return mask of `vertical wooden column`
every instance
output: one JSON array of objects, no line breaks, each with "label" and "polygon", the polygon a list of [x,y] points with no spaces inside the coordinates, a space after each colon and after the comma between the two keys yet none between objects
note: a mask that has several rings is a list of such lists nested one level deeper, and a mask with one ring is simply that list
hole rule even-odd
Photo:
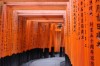
[{"label": "vertical wooden column", "polygon": [[[7,21],[6,25],[7,23],[6,28],[7,26],[6,30],[7,28],[7,33],[8,33],[6,37],[7,37],[7,53],[9,56],[13,54],[14,54],[14,48],[13,48],[16,43],[14,36],[15,35],[16,35],[15,31],[17,30],[13,28],[15,27],[16,29],[17,25],[18,24],[14,25],[12,15],[13,17],[13,13],[11,13],[12,9],[11,7],[7,7],[6,10],[7,8],[7,13],[6,14],[8,17],[3,20],[7,20]],[[14,35],[14,33],[15,33],[15,34]],[[14,44],[14,42],[15,42],[15,43]]]},{"label": "vertical wooden column", "polygon": [[54,47],[54,53],[56,51],[55,46],[57,44],[57,40],[56,36],[57,38],[56,31],[56,24],[54,22],[53,27],[53,42],[52,46]]},{"label": "vertical wooden column", "polygon": [[41,34],[42,36],[41,37],[42,41],[43,45],[42,43],[43,50],[45,47],[45,27],[43,23],[41,23]]},{"label": "vertical wooden column", "polygon": [[71,59],[71,41],[70,43],[71,39],[70,41],[71,37],[70,38],[71,34],[70,36],[71,32],[71,29],[70,28],[71,24],[70,19],[70,14],[71,10],[70,12],[71,7],[70,6],[70,2],[67,3],[66,14],[66,19],[64,31],[65,35],[65,52]]},{"label": "vertical wooden column", "polygon": [[[15,17],[16,19],[12,19],[12,35],[13,37],[12,38],[13,40],[12,40],[12,43],[13,43],[13,48],[12,51],[14,54],[17,54],[18,51],[18,20],[17,20],[18,18],[17,18],[17,15],[15,14],[15,11],[12,16]],[[10,28],[11,25],[10,25],[11,23],[8,23],[8,28]],[[8,40],[8,44],[10,44],[11,41],[10,40]],[[9,16],[10,18],[11,16]],[[10,10],[10,9],[7,9]],[[7,29],[10,30],[10,29]],[[8,36],[10,37],[9,35]],[[9,47],[9,46],[6,46]],[[10,15],[10,14],[9,14]],[[9,32],[8,32],[9,33]],[[10,39],[10,38],[9,38]],[[9,49],[9,48],[8,49]]]},{"label": "vertical wooden column", "polygon": [[22,42],[23,38],[22,40],[23,36],[22,33],[23,33],[22,29],[23,29],[22,25],[23,27],[23,21],[22,23],[23,18],[21,16],[20,19],[18,23],[18,52],[16,53],[21,53],[22,51],[22,46],[23,40]]},{"label": "vertical wooden column", "polygon": [[33,22],[33,45],[34,43],[33,48],[36,48],[36,41],[37,39],[36,38],[37,34],[36,34],[38,26],[38,23],[37,22]]},{"label": "vertical wooden column", "polygon": [[65,44],[64,43],[64,25],[62,23],[61,32],[61,38],[60,51],[60,56],[63,56],[65,52],[64,51]]},{"label": "vertical wooden column", "polygon": [[72,65],[76,66],[77,62],[76,58],[77,60],[77,11],[76,13],[77,5],[77,1],[75,0],[71,0],[70,4],[71,3],[70,7],[71,5],[71,19],[70,17],[71,21],[70,19],[71,23],[71,30],[70,28],[71,32],[71,38],[70,36],[71,40],[70,38],[71,42],[71,59]]},{"label": "vertical wooden column", "polygon": [[[21,48],[22,52],[24,52],[26,47],[26,41],[25,43],[26,34],[25,36],[26,28],[26,18],[23,18],[23,16],[21,21],[22,23],[21,27],[22,25],[22,34],[21,35],[22,39],[21,43],[22,41]],[[30,43],[31,48],[32,46],[32,44]],[[30,28],[32,28],[31,24],[32,25],[31,23]],[[30,41],[31,39],[33,37],[30,37]],[[30,31],[31,33],[33,32],[31,31]]]},{"label": "vertical wooden column", "polygon": [[34,35],[35,29],[34,31],[35,22],[32,22],[32,28],[31,26],[32,32],[32,49],[36,48],[35,47],[35,40]]},{"label": "vertical wooden column", "polygon": [[89,0],[89,64],[90,66],[94,66],[94,42],[95,44],[94,35],[94,26],[95,22],[93,20],[94,16],[93,18],[94,14],[93,16],[93,0]]},{"label": "vertical wooden column", "polygon": [[52,39],[52,35],[53,25],[54,24],[50,23],[50,45],[49,48],[51,53],[52,42],[53,44]]},{"label": "vertical wooden column", "polygon": [[64,44],[64,25],[62,23],[61,34],[61,47],[62,47],[66,46]]},{"label": "vertical wooden column", "polygon": [[45,36],[46,36],[45,40],[46,44],[45,48],[49,48],[49,32],[50,34],[49,27],[49,23],[44,24],[46,25],[46,27],[45,34],[46,32]]},{"label": "vertical wooden column", "polygon": [[38,40],[39,48],[43,48],[41,47],[42,45],[41,42],[42,44],[41,38],[42,40],[41,35],[41,23],[38,23]]},{"label": "vertical wooden column", "polygon": [[[2,23],[1,18],[1,14],[0,16],[0,55],[1,53],[1,48],[2,44],[1,46],[2,42],[2,25],[1,21]],[[1,59],[1,54],[0,57]]]},{"label": "vertical wooden column", "polygon": [[3,15],[3,19],[5,19],[3,25],[4,23],[3,28],[3,35],[2,33],[3,37],[2,40],[3,38],[2,45],[2,57],[6,56],[7,55],[3,52],[6,52],[5,48],[6,42],[7,44],[6,39],[6,35],[7,31],[6,33],[7,22],[6,17],[7,19],[6,10],[6,5],[3,5],[3,10],[4,8],[3,12],[4,10]]},{"label": "vertical wooden column", "polygon": [[94,43],[90,45],[90,50],[91,56],[90,57],[91,59],[90,60],[91,66],[100,66],[99,59],[100,61],[100,0],[91,0],[93,1],[90,0],[90,4],[91,4],[93,5],[89,8],[91,8],[90,13],[92,10],[92,18],[93,22],[92,20],[93,25],[92,29],[93,27],[93,31],[91,28],[92,34],[94,31],[94,36],[93,34],[94,40],[92,40]]},{"label": "vertical wooden column", "polygon": [[58,27],[57,34],[57,52],[60,52],[60,48],[61,40],[61,32],[59,28]]},{"label": "vertical wooden column", "polygon": [[52,46],[53,42],[53,25],[54,24],[50,23],[50,34],[49,32],[50,37],[48,38],[50,38],[49,42],[50,40],[49,45],[49,51],[52,58],[54,55],[54,46]]},{"label": "vertical wooden column", "polygon": [[54,23],[51,23],[50,30],[50,41],[51,53],[51,57],[52,57],[56,56],[54,54],[55,50],[54,45],[54,32],[55,30]]},{"label": "vertical wooden column", "polygon": [[76,62],[76,66],[80,66],[80,61],[81,63],[80,59],[81,60],[80,54],[81,52],[80,48],[81,50],[81,41],[80,43],[81,37],[81,18],[80,20],[81,16],[81,12],[80,14],[81,10],[81,5],[79,0],[76,0],[76,11],[77,15],[76,13],[77,19],[76,17],[77,26],[76,24],[77,30],[77,35],[76,33],[77,37],[77,57],[76,55],[77,59]]},{"label": "vertical wooden column", "polygon": [[49,42],[50,40],[49,45],[49,52],[51,52],[51,48],[52,42],[52,24],[50,22],[50,35],[49,33],[50,37]]},{"label": "vertical wooden column", "polygon": [[55,28],[55,24],[53,22],[52,27],[53,25],[52,32],[52,47],[54,47],[54,34]]},{"label": "vertical wooden column", "polygon": [[81,7],[80,9],[81,13],[80,11],[81,15],[80,13],[81,17],[80,19],[81,19],[80,23],[81,21],[81,39],[80,37],[81,41],[81,50],[80,48],[81,52],[80,55],[81,53],[81,59],[80,57],[81,61],[81,65],[85,66],[84,65],[84,32],[85,34],[84,27],[85,29],[84,21],[85,23],[84,18],[84,1],[82,0],[80,1]]},{"label": "vertical wooden column", "polygon": [[71,57],[72,53],[71,55],[72,50],[71,47],[72,49],[71,44],[71,29],[72,25],[71,27],[72,22],[70,22],[71,20],[71,16],[70,18],[71,14],[71,10],[72,12],[71,8],[72,10],[71,5],[71,0],[68,2],[67,1],[66,13],[66,17],[65,21],[66,21],[64,24],[64,31],[65,45],[65,59],[66,65],[72,66],[71,65],[71,60],[70,62],[72,55]]},{"label": "vertical wooden column", "polygon": [[74,15],[73,14],[73,10],[75,6],[72,5],[74,4],[73,0],[70,1],[71,5],[70,3],[71,9],[71,14],[70,12],[71,17],[70,21],[71,19],[71,30],[70,28],[71,32],[71,38],[70,36],[71,40],[70,38],[71,42],[71,59],[70,59],[72,63],[73,65],[74,63],[74,59],[73,61],[74,57],[73,51],[74,49],[73,50],[74,45],[73,47],[74,43],[73,45],[74,41],[74,37],[72,37],[73,35],[73,19]]},{"label": "vertical wooden column", "polygon": [[57,24],[54,24],[54,30],[53,28],[54,32],[54,35],[53,33],[54,39],[53,38],[54,43],[54,51],[57,52],[57,33],[56,28]]},{"label": "vertical wooden column", "polygon": [[2,6],[2,11],[0,24],[0,59],[2,56],[2,50],[3,48],[2,49],[3,41],[3,28],[4,24],[3,26],[4,13],[4,6]]},{"label": "vertical wooden column", "polygon": [[84,15],[83,13],[84,17],[84,66],[89,66],[89,1],[87,0],[85,0],[83,4],[84,4]]},{"label": "vertical wooden column", "polygon": [[38,21],[38,25],[37,34],[37,48],[40,48],[40,42],[41,40],[39,34],[40,36],[40,26]]},{"label": "vertical wooden column", "polygon": [[28,29],[29,21],[27,19],[26,24],[26,33],[25,31],[26,37],[26,50],[28,50],[28,40],[29,42],[28,38],[29,32],[28,34]]},{"label": "vertical wooden column", "polygon": [[2,36],[3,30],[2,26],[3,28],[3,20],[2,22],[3,17],[3,13],[2,15],[3,11],[3,6],[0,14],[0,59],[2,55],[2,42],[3,38],[2,40],[3,34]]}]

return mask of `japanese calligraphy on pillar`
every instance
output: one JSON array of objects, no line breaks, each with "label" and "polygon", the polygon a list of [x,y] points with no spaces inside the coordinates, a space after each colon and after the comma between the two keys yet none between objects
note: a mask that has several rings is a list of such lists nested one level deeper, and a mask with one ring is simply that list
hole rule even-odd
[{"label": "japanese calligraphy on pillar", "polygon": [[93,18],[93,0],[89,0],[89,18],[90,16],[89,21],[89,25],[90,29],[89,27],[89,33],[90,43],[89,48],[90,46],[90,52],[89,50],[90,56],[90,66],[94,66],[94,37],[93,32],[94,34],[94,27],[93,29],[94,25],[94,22],[92,18]]},{"label": "japanese calligraphy on pillar", "polygon": [[95,11],[96,15],[96,19],[97,29],[98,33],[97,31],[97,36],[96,36],[98,40],[97,45],[100,49],[100,22],[99,24],[100,20],[100,0],[96,0],[95,6],[96,10]]},{"label": "japanese calligraphy on pillar", "polygon": [[73,29],[75,30],[72,31],[76,31],[76,1],[73,1],[73,27],[74,25]]}]

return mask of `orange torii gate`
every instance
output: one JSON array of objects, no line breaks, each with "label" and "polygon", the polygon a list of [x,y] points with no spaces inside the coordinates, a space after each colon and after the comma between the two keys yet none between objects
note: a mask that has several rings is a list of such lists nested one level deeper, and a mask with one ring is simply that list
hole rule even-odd
[{"label": "orange torii gate", "polygon": [[[22,4],[24,3],[22,2],[12,2],[14,3],[8,2],[4,2],[3,6],[2,17],[2,25],[1,25],[0,26],[0,42],[0,63],[2,64],[1,66],[6,65],[8,64],[3,64],[6,63],[7,62],[11,62],[16,61],[16,59],[20,61],[17,62],[21,63],[26,62],[28,60],[32,60],[34,58],[39,58],[40,53],[40,49],[44,50],[44,53],[45,51],[47,55],[49,52],[49,47],[51,50],[53,46],[54,48],[54,52],[58,52],[59,50],[57,46],[58,42],[57,36],[59,35],[58,32],[60,32],[60,31],[56,29],[56,23],[64,23],[64,20],[61,20],[65,18],[60,19],[53,19],[53,21],[51,17],[51,19],[37,19],[29,20],[23,17],[24,16],[37,16],[37,14],[34,14],[34,12],[39,12],[38,15],[43,15],[48,16],[46,15],[55,16],[55,15],[57,16],[59,15],[64,17],[66,7],[66,3],[62,2],[60,3],[56,3],[56,4],[52,2],[47,4],[48,3],[42,3],[41,5],[38,3],[30,2]],[[52,30],[52,36],[51,40],[50,37],[50,31],[51,27],[50,27],[52,23],[55,23],[54,27],[55,29]],[[11,61],[9,61],[9,56],[10,58]],[[41,12],[41,10],[45,10],[43,11]],[[48,57],[48,56],[49,55],[45,56]],[[2,61],[4,63],[2,63],[1,62]],[[53,38],[52,42],[51,41]],[[3,61],[1,60],[2,59],[3,59]],[[42,5],[42,9],[41,7]],[[38,11],[39,9],[40,11]],[[30,12],[31,10],[31,14]],[[0,25],[1,23],[0,21]],[[12,64],[14,63],[10,63]],[[17,66],[19,66],[18,64]],[[59,43],[60,45],[60,42]],[[15,60],[12,60],[13,59]]]},{"label": "orange torii gate", "polygon": [[[29,30],[25,32],[27,33],[26,36],[26,47],[28,47],[26,50],[29,50],[33,48],[43,48],[44,49],[45,48],[49,49],[47,48],[50,48],[50,44],[49,46],[50,42],[51,44],[49,35],[50,33],[49,32],[51,27],[48,25],[51,25],[48,23],[52,23],[51,24],[54,23],[60,23],[58,22],[35,22],[32,20],[27,20],[26,25],[27,25],[26,30]],[[33,32],[33,34],[32,33],[31,27],[33,26],[34,27],[37,23],[37,27],[33,29],[34,34]],[[54,25],[53,32],[54,33],[53,36],[57,35],[56,34],[55,32],[57,31],[54,29],[55,27]],[[56,39],[53,39],[53,41],[58,40],[57,39],[57,37],[52,37]],[[32,36],[33,35],[33,37],[35,41],[31,40],[30,36],[31,38]],[[53,44],[55,48],[56,46],[55,42],[54,41]],[[34,29],[35,30],[37,31],[35,33]],[[34,23],[33,25],[31,24]],[[25,19],[24,17],[23,19]],[[50,21],[49,19],[48,21]],[[30,43],[30,47],[29,45]],[[25,49],[25,47],[23,48]],[[58,49],[57,51],[59,51]],[[55,24],[55,25],[56,25],[57,24]],[[30,33],[30,31],[31,31],[31,32]],[[29,36],[28,37],[28,35],[29,35]],[[56,42],[57,42],[58,41],[56,41]],[[32,43],[33,42],[35,43]],[[33,47],[32,46],[33,44]]]}]

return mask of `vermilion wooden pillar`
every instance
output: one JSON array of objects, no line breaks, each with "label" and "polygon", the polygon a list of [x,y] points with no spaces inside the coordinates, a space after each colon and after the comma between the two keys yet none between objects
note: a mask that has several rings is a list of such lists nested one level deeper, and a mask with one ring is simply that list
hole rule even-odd
[{"label": "vermilion wooden pillar", "polygon": [[[0,11],[0,43],[3,43],[2,42],[2,23],[1,19],[2,13]],[[1,49],[0,48],[0,53],[1,53]],[[1,56],[0,54],[0,59],[1,57]],[[1,11],[2,11],[2,10],[1,9]],[[0,45],[1,47],[1,44]]]},{"label": "vermilion wooden pillar", "polygon": [[51,57],[54,57],[54,52],[53,39],[53,23],[50,23],[50,38],[49,49]]},{"label": "vermilion wooden pillar", "polygon": [[61,30],[61,38],[60,51],[60,55],[61,57],[64,56],[64,52],[65,54],[64,50],[65,46],[64,42],[65,44],[64,39],[64,25],[62,23]]},{"label": "vermilion wooden pillar", "polygon": [[[6,35],[5,32],[6,34],[6,29],[7,25],[6,24],[5,25],[6,21],[5,19],[3,25],[4,23],[3,27],[4,25],[3,30],[3,35],[2,33],[3,37],[2,40],[3,38],[2,42],[2,56],[0,57],[3,57],[7,55],[4,53],[3,52],[7,51],[6,50],[6,48],[4,47],[7,47],[3,45],[6,45],[6,41],[5,43],[6,39]],[[6,19],[7,18],[6,15],[7,17],[6,12],[6,5],[4,5],[3,8],[4,12],[3,13],[3,18],[4,16],[3,20],[5,18]],[[5,41],[4,42],[4,40],[5,40]]]},{"label": "vermilion wooden pillar", "polygon": [[54,46],[54,51],[57,52],[57,35],[56,28],[56,24],[54,24],[54,30],[53,28],[54,34],[53,33],[54,40],[53,38],[54,44],[53,42]]},{"label": "vermilion wooden pillar", "polygon": [[[90,45],[91,49],[90,52],[91,50],[91,57],[90,55],[91,59],[90,58],[91,62],[91,66],[95,65],[93,66],[100,66],[99,59],[100,61],[100,0],[92,0],[91,4],[92,4],[92,7],[90,7],[92,11],[92,16],[93,20],[92,18],[93,22],[93,33],[94,31],[93,36],[94,38],[93,43],[94,41],[93,46],[91,43],[91,47]],[[91,0],[90,0],[90,1],[91,1]],[[92,64],[93,64],[93,65],[92,65]]]},{"label": "vermilion wooden pillar", "polygon": [[85,43],[84,48],[84,56],[85,54],[84,61],[84,66],[89,66],[89,40],[88,42],[89,38],[89,1],[87,0],[85,0],[83,4],[84,4],[84,31],[85,29],[84,36],[84,41],[85,39],[84,45]]}]

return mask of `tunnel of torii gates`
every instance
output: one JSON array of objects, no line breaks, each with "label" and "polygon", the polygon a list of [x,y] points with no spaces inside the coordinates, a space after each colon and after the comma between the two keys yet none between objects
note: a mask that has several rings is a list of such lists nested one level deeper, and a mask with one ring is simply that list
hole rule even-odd
[{"label": "tunnel of torii gates", "polygon": [[8,56],[12,56],[14,54],[18,54],[32,50],[37,48],[41,51],[42,50],[48,52],[60,52],[61,49],[65,49],[65,56],[66,60],[70,59],[72,66],[100,66],[100,62],[99,64],[100,58],[100,15],[100,0],[71,0],[68,2],[25,2],[2,2],[1,5],[2,5],[0,15],[1,13],[0,19],[1,17],[0,26],[0,58],[4,58]]}]

